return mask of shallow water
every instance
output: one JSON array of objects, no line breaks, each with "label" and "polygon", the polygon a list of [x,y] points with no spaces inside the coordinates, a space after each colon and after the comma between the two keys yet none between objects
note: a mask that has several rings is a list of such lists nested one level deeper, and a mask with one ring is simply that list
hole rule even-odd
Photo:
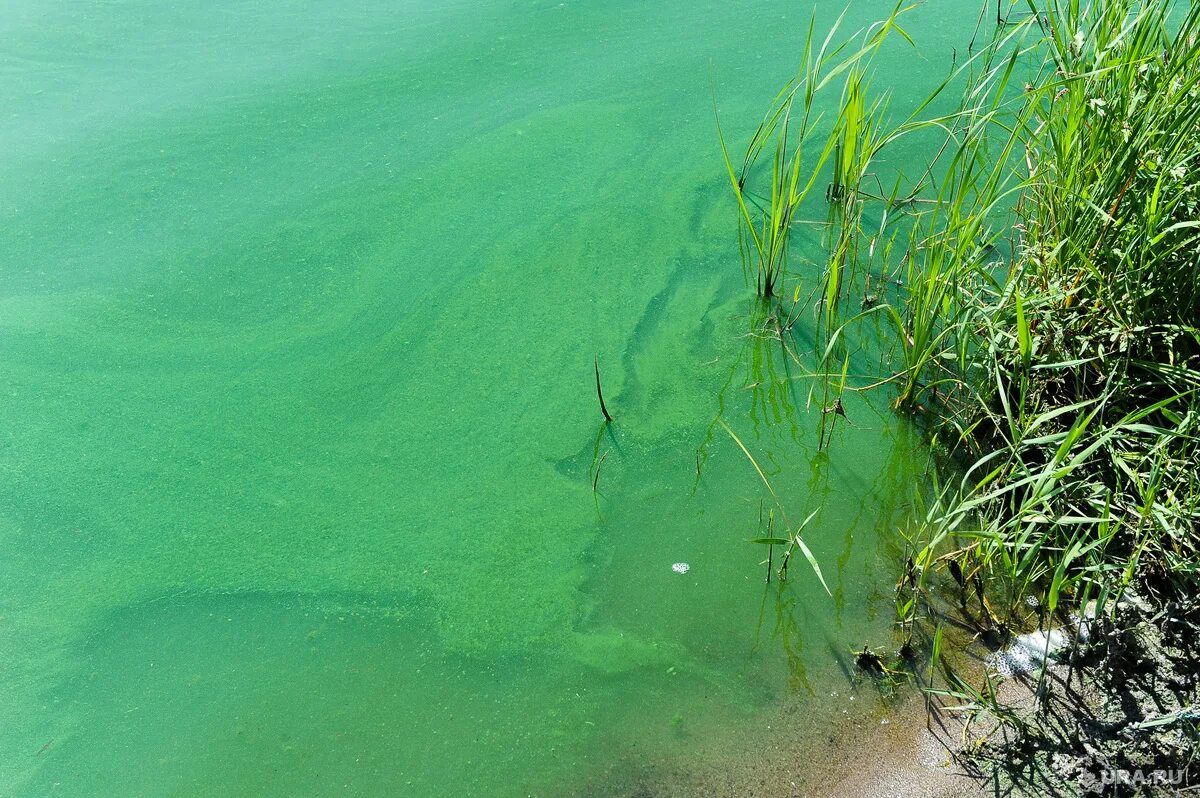
[{"label": "shallow water", "polygon": [[[0,370],[5,422],[0,438],[0,785],[11,795],[620,795],[654,780],[655,763],[721,750],[734,760],[773,735],[762,723],[785,701],[804,708],[793,721],[816,736],[843,709],[849,649],[890,639],[897,519],[924,466],[916,436],[886,410],[887,396],[853,398],[828,454],[818,454],[806,382],[775,343],[755,338],[712,115],[711,79],[727,129],[741,142],[798,59],[809,9],[785,2],[454,2],[76,3],[59,6],[8,0],[0,14]],[[716,419],[736,430],[768,472],[793,524],[819,508],[806,534],[834,595],[827,595],[802,561],[786,585],[765,585],[754,536],[765,489]],[[918,10],[909,26],[923,50],[888,49],[883,73],[900,106],[929,89],[970,37],[976,10],[958,24],[944,7]],[[591,376],[598,355],[615,424],[602,428]],[[883,11],[862,2],[848,9],[850,30]]]}]

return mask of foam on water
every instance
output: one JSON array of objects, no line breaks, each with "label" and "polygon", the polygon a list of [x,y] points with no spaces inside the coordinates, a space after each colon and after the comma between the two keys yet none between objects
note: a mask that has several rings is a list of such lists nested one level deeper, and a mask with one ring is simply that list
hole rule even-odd
[{"label": "foam on water", "polygon": [[1068,648],[1076,643],[1086,643],[1088,636],[1088,624],[1080,622],[1079,616],[1072,615],[1068,626],[1045,630],[1038,630],[1018,636],[1008,647],[995,652],[988,658],[988,666],[995,673],[1006,676],[1011,676],[1038,672],[1047,662],[1052,663],[1058,660]]}]

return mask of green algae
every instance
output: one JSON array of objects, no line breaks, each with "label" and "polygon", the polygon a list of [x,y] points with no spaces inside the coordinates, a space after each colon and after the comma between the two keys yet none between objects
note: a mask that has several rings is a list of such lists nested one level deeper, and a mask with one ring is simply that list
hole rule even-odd
[{"label": "green algae", "polygon": [[[711,117],[710,67],[724,116],[752,119],[791,63],[803,26],[787,4],[462,4],[433,8],[389,4],[184,8],[90,4],[52,13],[21,3],[0,24],[17,57],[4,65],[6,159],[0,208],[0,369],[6,422],[0,454],[0,616],[4,628],[0,780],[14,795],[67,794],[566,794],[628,753],[753,738],[757,714],[792,692],[819,699],[843,679],[834,654],[888,633],[895,508],[924,466],[901,423],[868,398],[847,401],[850,419],[825,455],[815,452],[816,417],[780,350],[748,336],[750,316]],[[709,434],[718,414],[754,444],[787,506],[819,511],[808,538],[835,594],[800,576],[765,593],[752,534],[762,489],[733,445]],[[614,422],[597,495],[588,476],[599,429],[590,369],[599,351]]]}]

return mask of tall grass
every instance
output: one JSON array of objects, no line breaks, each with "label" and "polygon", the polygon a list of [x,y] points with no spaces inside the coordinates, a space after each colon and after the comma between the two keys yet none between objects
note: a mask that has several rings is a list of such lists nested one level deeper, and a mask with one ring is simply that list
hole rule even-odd
[{"label": "tall grass", "polygon": [[[1020,599],[1034,593],[1048,619],[1081,595],[1111,596],[1137,581],[1141,589],[1160,595],[1194,590],[1200,540],[1197,427],[1200,383],[1200,190],[1194,169],[1200,154],[1200,41],[1200,11],[1194,5],[1174,20],[1167,4],[1103,0],[1089,5],[1056,1],[1038,18],[1046,32],[1035,51],[1045,54],[1016,98],[1002,80],[975,85],[991,98],[986,113],[968,107],[964,123],[979,134],[964,137],[955,160],[985,162],[961,189],[952,186],[945,218],[924,247],[924,272],[908,293],[906,333],[934,343],[922,361],[911,361],[897,401],[910,403],[924,391],[935,429],[964,467],[962,480],[948,487],[930,506],[918,563],[954,562],[1006,596],[998,623],[1020,623]],[[1009,256],[990,265],[981,261],[999,242],[985,231],[1010,217],[1015,234]],[[930,305],[923,295],[944,273],[955,292],[925,319],[918,312]],[[1011,215],[1002,211],[1008,198],[1016,198]]]},{"label": "tall grass", "polygon": [[[841,204],[843,213],[853,215],[859,194],[858,189],[875,143],[873,136],[884,100],[867,105],[865,85],[873,60],[891,33],[909,37],[898,21],[902,9],[898,4],[889,18],[866,29],[858,46],[834,42],[843,19],[839,17],[823,41],[815,47],[814,22],[810,21],[798,74],[781,89],[751,137],[739,165],[735,164],[718,117],[717,127],[727,174],[739,208],[739,232],[744,270],[753,280],[757,294],[767,300],[781,295],[788,273],[789,244],[798,215],[824,173],[826,164],[832,162],[833,178],[825,190],[830,204]],[[844,75],[844,98],[838,118],[831,124],[824,125],[817,98]],[[835,279],[827,291],[827,302],[835,308],[841,292]],[[755,173],[768,170],[765,191],[761,190]],[[850,248],[841,244],[836,248],[844,258]]]},{"label": "tall grass", "polygon": [[[928,597],[934,575],[952,575],[981,633],[997,641],[1033,622],[1046,625],[1094,598],[1101,613],[1130,585],[1156,599],[1196,592],[1200,578],[1200,7],[1131,0],[1052,0],[1019,21],[999,27],[992,42],[955,67],[907,120],[885,124],[886,96],[871,99],[871,63],[887,33],[898,30],[902,8],[866,32],[860,48],[805,48],[804,69],[785,89],[754,136],[739,172],[726,157],[759,295],[772,298],[787,279],[812,281],[825,409],[846,387],[844,346],[867,315],[884,313],[894,332],[894,354],[872,385],[892,387],[894,407],[917,418],[948,465],[939,480],[918,495],[919,516],[907,533],[913,555],[898,591],[898,614],[905,629],[935,611]],[[787,245],[800,203],[829,171],[827,262],[794,277],[787,269]],[[864,190],[864,180],[901,140],[932,132],[943,140],[931,160],[897,179],[891,192]],[[797,141],[814,130],[816,92],[841,76],[841,109],[804,173]],[[766,202],[757,203],[747,187],[769,139],[775,144]],[[840,309],[854,293],[874,299],[849,318]],[[868,230],[862,208],[873,201],[885,222]],[[952,112],[934,113],[954,92],[961,96]],[[901,288],[880,290],[893,277]]]}]

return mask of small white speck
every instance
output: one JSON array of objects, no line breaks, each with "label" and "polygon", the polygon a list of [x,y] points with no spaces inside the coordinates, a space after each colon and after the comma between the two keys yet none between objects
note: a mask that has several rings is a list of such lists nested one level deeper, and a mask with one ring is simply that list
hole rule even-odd
[{"label": "small white speck", "polygon": [[690,565],[685,562],[674,563],[671,567],[672,571],[676,573],[683,574],[687,573],[690,569]]}]

